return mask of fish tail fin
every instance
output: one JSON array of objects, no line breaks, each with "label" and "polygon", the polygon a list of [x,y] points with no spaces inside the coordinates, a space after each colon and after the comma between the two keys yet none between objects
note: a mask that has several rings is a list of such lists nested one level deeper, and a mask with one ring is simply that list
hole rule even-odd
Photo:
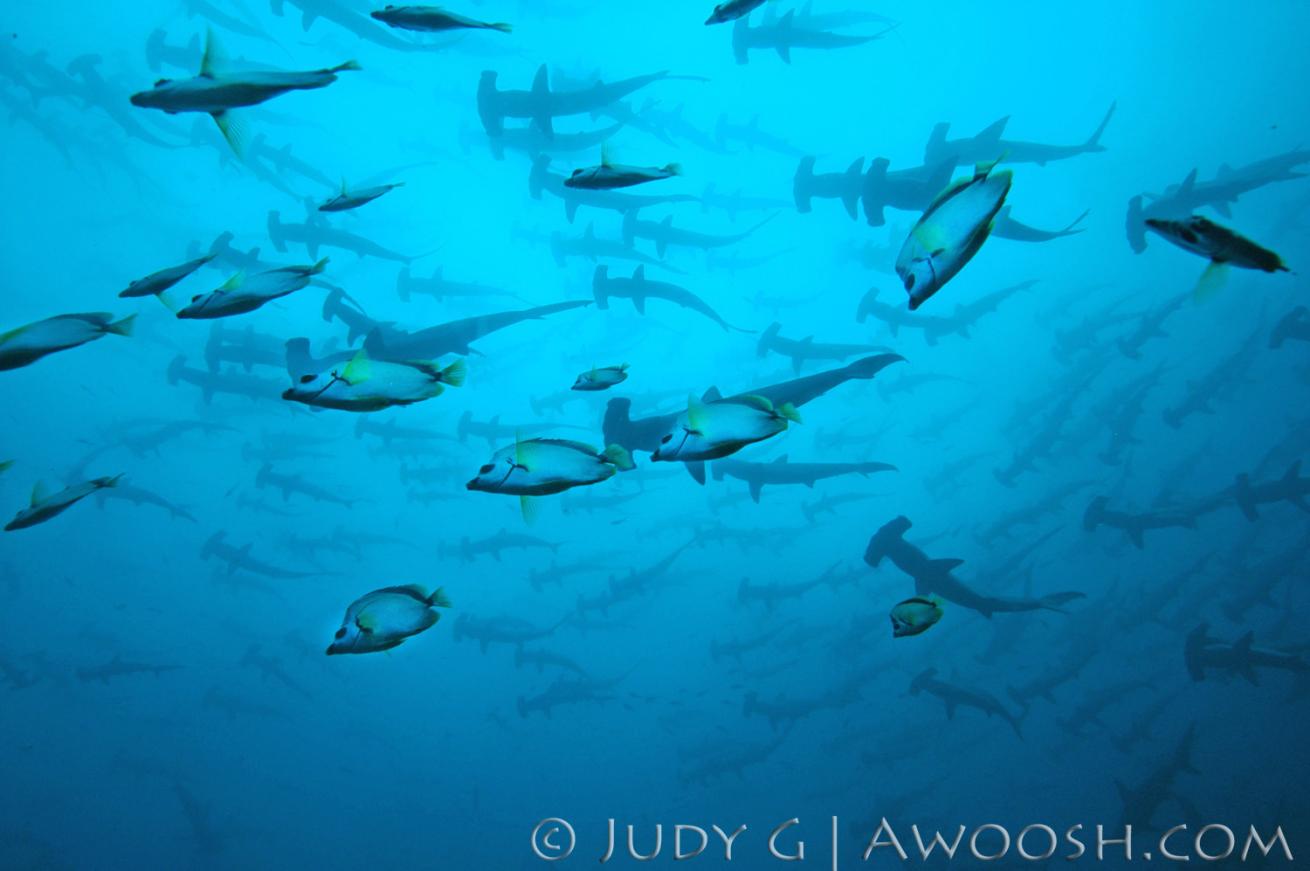
[{"label": "fish tail fin", "polygon": [[511,24],[502,22],[489,23],[488,28],[499,32],[509,34],[513,32],[513,28]]},{"label": "fish tail fin", "polygon": [[1063,613],[1067,612],[1063,606],[1072,601],[1079,599],[1086,598],[1084,593],[1076,591],[1069,591],[1067,592],[1055,593],[1044,596],[1039,599],[1040,604],[1043,609]]},{"label": "fish tail fin", "polygon": [[777,413],[783,418],[792,423],[802,423],[801,417],[795,406],[788,401],[777,408]]},{"label": "fish tail fin", "polygon": [[460,387],[464,385],[467,375],[467,365],[465,360],[462,358],[457,360],[440,371],[441,381],[453,387]]},{"label": "fish tail fin", "polygon": [[133,314],[114,322],[109,323],[104,330],[107,333],[127,337],[132,335],[136,315]]},{"label": "fish tail fin", "polygon": [[621,471],[630,471],[635,469],[635,464],[629,451],[619,444],[611,444],[605,448],[603,454],[605,458]]},{"label": "fish tail fin", "polygon": [[329,72],[336,73],[346,71],[361,71],[362,67],[354,60],[352,59],[329,69]]},{"label": "fish tail fin", "polygon": [[328,263],[330,258],[326,257],[323,257],[314,264],[310,270],[310,274],[316,275],[324,272]]},{"label": "fish tail fin", "polygon": [[97,479],[95,482],[98,488],[115,488],[125,476],[124,474],[119,474],[114,476]]},{"label": "fish tail fin", "polygon": [[452,607],[451,601],[445,593],[444,588],[438,587],[432,593],[427,600],[430,607],[448,608]]},{"label": "fish tail fin", "polygon": [[683,169],[680,163],[668,163],[664,168],[665,172],[672,176],[681,176],[683,173]]}]

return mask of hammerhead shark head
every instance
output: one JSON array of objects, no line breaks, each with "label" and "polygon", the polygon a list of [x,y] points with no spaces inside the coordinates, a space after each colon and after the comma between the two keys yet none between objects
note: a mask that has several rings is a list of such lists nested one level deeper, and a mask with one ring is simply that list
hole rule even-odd
[{"label": "hammerhead shark head", "polygon": [[935,594],[946,600],[989,617],[995,613],[1046,610],[1060,611],[1062,606],[1086,595],[1076,591],[1058,592],[1039,597],[1010,598],[984,595],[966,586],[950,573],[964,562],[958,559],[931,559],[922,550],[906,541],[903,536],[912,526],[911,520],[902,515],[888,522],[871,537],[864,556],[865,562],[876,569],[884,559],[889,559],[902,571],[914,578],[916,594],[921,596]]}]

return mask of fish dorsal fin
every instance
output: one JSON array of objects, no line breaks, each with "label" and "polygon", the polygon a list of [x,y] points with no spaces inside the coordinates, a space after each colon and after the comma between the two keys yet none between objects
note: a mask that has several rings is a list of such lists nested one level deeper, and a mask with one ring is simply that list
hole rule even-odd
[{"label": "fish dorsal fin", "polygon": [[609,168],[612,164],[610,143],[607,141],[601,144],[600,159],[600,164],[602,167]]},{"label": "fish dorsal fin", "polygon": [[348,191],[347,184],[345,177],[343,176],[341,179],[340,192],[342,196],[346,196]]},{"label": "fish dorsal fin", "polygon": [[772,413],[774,410],[774,404],[766,397],[755,394],[749,394],[739,397],[737,400],[740,404],[755,408],[766,413]]},{"label": "fish dorsal fin", "polygon": [[717,386],[711,386],[706,390],[702,396],[702,402],[711,402],[716,401],[722,398],[722,395]]},{"label": "fish dorsal fin", "polygon": [[201,61],[199,72],[199,76],[213,79],[224,63],[223,52],[211,28],[207,30],[205,48]]},{"label": "fish dorsal fin", "polygon": [[788,461],[789,454],[783,454],[773,461],[775,465],[776,464],[786,464]]},{"label": "fish dorsal fin", "polygon": [[383,588],[377,592],[408,596],[426,602],[428,599],[428,593],[425,588],[417,584],[412,584],[408,585],[400,585]]},{"label": "fish dorsal fin", "polygon": [[984,141],[997,141],[1001,138],[1009,119],[1009,115],[999,119],[980,132],[977,138]]},{"label": "fish dorsal fin", "polygon": [[701,431],[703,425],[707,417],[707,407],[706,403],[699,400],[692,394],[688,396],[688,406],[687,411],[688,421],[688,425],[692,430]]},{"label": "fish dorsal fin", "polygon": [[1234,645],[1235,649],[1244,653],[1250,651],[1254,641],[1254,631],[1250,630],[1243,635]]},{"label": "fish dorsal fin", "polygon": [[365,350],[361,348],[343,370],[339,377],[349,385],[353,386],[367,381],[371,375],[371,362]]},{"label": "fish dorsal fin", "polygon": [[639,264],[635,269],[631,279],[638,281],[645,281],[645,273],[644,264]]},{"label": "fish dorsal fin", "polygon": [[1194,187],[1197,176],[1197,169],[1193,168],[1180,185],[1178,191],[1180,193],[1190,193]]},{"label": "fish dorsal fin", "polygon": [[35,506],[44,501],[48,496],[48,491],[43,482],[38,481],[33,487],[30,499],[30,505]]},{"label": "fish dorsal fin", "polygon": [[548,72],[546,64],[542,64],[538,69],[534,77],[532,88],[532,92],[538,94],[543,94],[549,92],[548,76]]}]

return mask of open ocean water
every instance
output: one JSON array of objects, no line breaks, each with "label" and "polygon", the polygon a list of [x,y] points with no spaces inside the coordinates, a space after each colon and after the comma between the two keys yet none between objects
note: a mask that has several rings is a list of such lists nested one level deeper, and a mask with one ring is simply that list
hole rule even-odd
[{"label": "open ocean water", "polygon": [[1306,3],[997,4],[771,0],[761,3],[465,0],[444,10],[340,0],[144,0],[128,3],[13,1],[0,17],[0,270],[5,290],[0,356],[0,521],[0,869],[509,869],[611,867],[946,867],[1027,868],[1171,863],[1166,850],[1207,867],[1292,867],[1310,847],[1310,773],[1304,725],[1310,699],[1310,409],[1310,315],[1305,307],[1310,156]]}]

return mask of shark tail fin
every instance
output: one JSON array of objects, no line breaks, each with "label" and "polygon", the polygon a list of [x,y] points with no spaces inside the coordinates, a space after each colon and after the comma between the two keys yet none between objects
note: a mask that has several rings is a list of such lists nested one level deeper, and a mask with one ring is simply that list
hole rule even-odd
[{"label": "shark tail fin", "polygon": [[1110,105],[1110,106],[1102,120],[1084,145],[1087,150],[1103,151],[1105,146],[1101,146],[1099,141],[1101,136],[1107,127],[1117,107],[1117,100]]}]

